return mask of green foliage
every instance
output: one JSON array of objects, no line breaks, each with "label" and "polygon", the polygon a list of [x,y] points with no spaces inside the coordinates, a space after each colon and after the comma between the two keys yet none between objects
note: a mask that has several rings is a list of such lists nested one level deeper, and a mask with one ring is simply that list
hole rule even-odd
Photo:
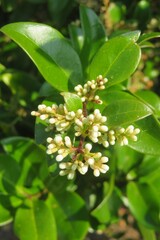
[{"label": "green foliage", "polygon": [[[145,104],[137,99],[133,96],[121,91],[111,91],[108,95],[103,97],[105,97],[104,101],[106,102],[107,106],[104,110],[104,114],[108,117],[108,125],[113,127],[114,126],[119,126],[132,123],[145,117],[152,114],[152,110]],[[115,97],[116,95],[116,99],[115,101]]]},{"label": "green foliage", "polygon": [[[51,21],[46,21],[49,25],[31,22],[32,18],[27,19],[27,22],[17,21],[6,25],[1,28],[2,35],[1,40],[4,49],[0,53],[2,60],[0,67],[0,102],[2,106],[0,110],[1,144],[2,152],[0,156],[0,227],[13,221],[14,231],[19,240],[57,240],[84,240],[90,228],[97,229],[103,229],[114,223],[119,221],[118,211],[122,206],[129,210],[136,220],[136,224],[145,240],[155,240],[159,233],[160,221],[159,217],[160,191],[160,101],[158,88],[147,90],[144,86],[133,91],[134,82],[138,79],[135,74],[140,72],[142,77],[141,67],[148,74],[148,78],[158,79],[157,70],[160,62],[158,56],[151,60],[144,61],[146,55],[154,56],[151,50],[143,50],[147,47],[154,46],[150,41],[160,37],[158,29],[154,32],[143,32],[149,22],[152,15],[151,1],[142,0],[129,6],[126,1],[112,2],[109,6],[107,12],[112,28],[105,29],[100,19],[93,10],[84,6],[80,6],[80,17],[81,25],[73,23],[69,25],[69,32],[64,27],[68,18],[76,5],[75,1],[64,1],[61,5],[58,1],[28,0],[25,4],[34,8],[47,6]],[[100,152],[109,157],[109,171],[97,178],[88,171],[85,176],[78,174],[71,180],[67,180],[65,176],[59,176],[59,168],[54,154],[46,155],[46,138],[53,138],[59,131],[64,137],[69,136],[78,147],[74,149],[72,161],[79,150],[78,154],[85,154],[81,145],[84,139],[74,135],[73,121],[68,131],[52,128],[46,131],[48,122],[43,120],[43,109],[41,118],[37,115],[35,126],[30,114],[41,103],[46,105],[49,109],[54,104],[65,104],[66,109],[65,115],[69,112],[76,113],[80,108],[85,118],[96,109],[102,113],[103,117],[107,117],[106,124],[109,130],[126,129],[130,124],[141,131],[134,140],[128,140],[128,146],[121,146],[117,144],[104,149],[103,146],[94,142],[92,146],[93,152]],[[15,1],[1,1],[1,7],[13,20],[16,13]],[[136,21],[138,27],[126,31],[117,29],[120,22],[126,20],[130,12],[132,20]],[[101,90],[92,82],[90,92],[84,89],[89,88],[88,81],[96,80],[99,75],[109,80]],[[31,63],[19,48],[26,52],[37,68],[31,67]],[[13,56],[16,67],[11,62],[6,61],[8,54]],[[92,98],[95,93],[102,99],[102,104]],[[81,87],[79,93],[75,93],[77,85]],[[23,8],[25,3],[16,3]],[[68,155],[63,164],[70,160]],[[9,37],[17,44],[10,42]],[[65,117],[59,112],[59,117]],[[89,134],[85,128],[85,135]],[[55,25],[60,30],[54,29]],[[23,62],[20,57],[22,53]],[[88,87],[82,89],[83,85]],[[105,34],[110,31],[110,35]],[[84,100],[84,96],[89,99]],[[85,126],[89,128],[91,124]],[[142,30],[143,35],[138,29]]]},{"label": "green foliage", "polygon": [[39,240],[43,239],[50,240],[56,240],[57,238],[55,221],[54,216],[52,212],[48,206],[42,201],[38,200],[34,201],[29,201],[28,199],[27,206],[23,207],[20,207],[17,211],[15,217],[15,221],[14,225],[15,231],[18,237],[23,240],[32,239],[36,240],[35,239]]},{"label": "green foliage", "polygon": [[[42,24],[30,23],[16,23],[8,25],[2,28],[2,31],[10,37],[22,47],[28,54],[35,63],[43,76],[51,85],[59,90],[63,91],[68,90],[69,83],[75,85],[77,83],[82,81],[82,73],[81,64],[78,56],[74,50],[58,31],[48,26]],[[34,32],[38,32],[35,37]],[[63,56],[61,55],[63,51]],[[60,84],[58,83],[60,79]]]},{"label": "green foliage", "polygon": [[64,97],[65,104],[66,102],[66,106],[68,110],[68,111],[72,111],[76,112],[77,110],[82,108],[82,102],[80,97],[79,97],[75,94],[67,92],[64,92],[60,94]]},{"label": "green foliage", "polygon": [[126,37],[122,36],[119,36],[108,41],[101,47],[93,59],[89,68],[89,77],[90,79],[94,79],[100,74],[107,77],[109,81],[108,86],[116,84],[125,80],[133,73],[137,66],[139,62],[140,58],[140,50],[137,44],[136,44],[131,40]]}]

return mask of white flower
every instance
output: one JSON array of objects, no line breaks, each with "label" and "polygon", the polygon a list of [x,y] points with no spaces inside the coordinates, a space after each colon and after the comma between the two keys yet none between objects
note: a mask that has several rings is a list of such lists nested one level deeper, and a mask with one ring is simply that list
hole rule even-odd
[{"label": "white flower", "polygon": [[41,115],[40,116],[41,121],[42,120],[46,120],[48,118],[48,114],[43,114]]},{"label": "white flower", "polygon": [[62,136],[60,135],[56,135],[54,139],[55,143],[57,144],[61,144],[62,142]]},{"label": "white flower", "polygon": [[140,129],[138,128],[135,129],[133,125],[131,125],[126,128],[127,129],[122,128],[118,128],[116,131],[115,135],[117,139],[117,140],[121,146],[126,145],[128,145],[128,140],[137,141],[137,137],[136,135],[140,133]]},{"label": "white flower", "polygon": [[86,145],[85,143],[85,148],[87,152],[90,152],[92,148],[92,144],[88,143]]},{"label": "white flower", "polygon": [[93,170],[93,172],[94,176],[98,177],[100,174],[101,173],[105,173],[109,170],[109,166],[105,164],[108,162],[108,157],[103,156],[103,157],[100,158],[95,160],[93,164],[90,165],[90,166]]},{"label": "white flower", "polygon": [[72,144],[69,136],[66,136],[65,139],[65,145],[69,148],[73,147],[72,146]]},{"label": "white flower", "polygon": [[62,161],[64,157],[62,156],[64,155],[57,155],[56,157],[56,161],[60,162],[61,161]]}]

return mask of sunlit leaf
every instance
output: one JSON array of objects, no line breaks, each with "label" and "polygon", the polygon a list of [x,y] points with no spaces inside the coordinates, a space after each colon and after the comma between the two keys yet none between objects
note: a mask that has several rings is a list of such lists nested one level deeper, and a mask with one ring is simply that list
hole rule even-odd
[{"label": "sunlit leaf", "polygon": [[135,97],[127,93],[123,92],[113,91],[102,95],[102,99],[106,105],[109,105],[104,109],[103,114],[107,116],[107,121],[109,126],[113,127],[116,126],[120,126],[124,124],[129,124],[134,122],[147,116],[152,114],[152,110],[146,105]]},{"label": "sunlit leaf", "polygon": [[113,85],[123,81],[127,79],[135,70],[140,60],[141,53],[140,49],[137,44],[127,38],[120,36],[118,37],[112,38],[112,39],[108,41],[99,49],[97,53],[94,57],[89,68],[89,77],[90,79],[94,79],[99,75],[103,75],[103,76],[108,78],[108,82],[107,86]]},{"label": "sunlit leaf", "polygon": [[139,128],[140,130],[140,134],[138,135],[138,139],[136,142],[130,141],[128,145],[137,151],[147,154],[158,155],[160,155],[160,125],[158,121],[152,116],[148,116],[148,117],[136,122],[135,126]]},{"label": "sunlit leaf", "polygon": [[66,105],[68,111],[72,111],[76,112],[78,109],[82,109],[82,102],[81,98],[77,95],[72,93],[66,92],[62,92],[61,94],[64,98]]},{"label": "sunlit leaf", "polygon": [[152,32],[150,33],[146,33],[140,36],[139,40],[138,41],[138,42],[140,45],[145,42],[152,39],[157,38],[159,38],[160,36],[160,32]]},{"label": "sunlit leaf", "polygon": [[79,58],[77,54],[65,38],[61,34],[61,33],[47,25],[36,23],[24,23],[18,22],[20,23],[13,23],[5,26],[0,30],[11,38],[16,42],[16,43],[20,45],[22,49],[26,52],[33,61],[45,79],[47,81],[54,87],[59,90],[64,91],[68,90],[69,84],[74,87],[78,83],[82,81],[82,71],[81,64]]}]

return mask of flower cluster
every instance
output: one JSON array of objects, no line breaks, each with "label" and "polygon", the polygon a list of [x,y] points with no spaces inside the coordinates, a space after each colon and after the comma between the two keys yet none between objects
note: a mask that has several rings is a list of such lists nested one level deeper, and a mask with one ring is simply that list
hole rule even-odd
[{"label": "flower cluster", "polygon": [[[67,175],[68,179],[73,179],[77,170],[80,174],[85,174],[89,168],[93,170],[94,176],[98,177],[101,173],[105,173],[109,170],[109,166],[107,164],[108,160],[108,156],[103,156],[101,152],[92,152],[93,144],[101,144],[104,148],[108,148],[110,145],[114,145],[117,141],[122,146],[127,145],[129,140],[137,141],[137,134],[139,134],[140,130],[132,125],[128,126],[126,129],[121,127],[114,129],[109,129],[107,125],[107,117],[102,115],[99,109],[95,109],[92,113],[87,114],[87,103],[90,101],[100,104],[102,103],[98,95],[95,95],[97,90],[104,90],[106,81],[108,80],[100,75],[95,80],[89,81],[83,86],[79,85],[75,87],[75,92],[81,99],[83,103],[83,108],[76,111],[68,111],[68,110],[65,104],[47,106],[44,104],[38,105],[38,111],[32,111],[31,115],[38,117],[45,122],[47,126],[46,131],[55,130],[55,136],[47,138],[47,154],[55,154],[55,160],[59,163],[60,173],[61,176]],[[71,138],[67,135],[72,126],[74,133],[74,137]]]},{"label": "flower cluster", "polygon": [[79,85],[78,84],[75,88],[75,92],[76,90],[77,95],[81,97],[82,101],[83,102],[88,101],[86,102],[90,101],[94,102],[98,104],[102,104],[102,100],[100,100],[99,96],[95,94],[97,90],[101,90],[105,89],[105,82],[106,84],[108,80],[107,78],[103,78],[102,75],[99,75],[96,79],[96,80],[89,81],[85,84],[83,85],[85,86]]},{"label": "flower cluster", "polygon": [[47,106],[44,104],[42,104],[38,106],[38,111],[33,111],[32,110],[31,115],[38,117],[46,122],[48,126],[46,129],[47,132],[55,127],[57,131],[66,131],[74,121],[76,116],[78,117],[82,110],[76,112],[78,113],[76,113],[72,111],[70,112],[68,111],[65,105],[61,104],[59,106],[55,104],[54,104],[51,106]]},{"label": "flower cluster", "polygon": [[95,109],[93,114],[88,115],[87,117],[83,117],[75,120],[75,126],[74,128],[76,132],[75,131],[75,136],[81,136],[79,135],[87,136],[89,137],[91,141],[95,143],[98,142],[98,139],[102,134],[103,133],[108,131],[108,127],[105,124],[107,120],[107,118],[106,117],[101,115],[100,111],[97,109]]},{"label": "flower cluster", "polygon": [[63,162],[59,164],[60,170],[61,168],[60,175],[62,176],[67,175],[68,179],[72,179],[75,175],[75,171],[78,170],[81,174],[85,174],[88,170],[89,166],[93,171],[94,176],[98,177],[101,173],[106,173],[106,170],[107,172],[109,168],[106,164],[108,161],[108,157],[104,156],[99,152],[95,153],[90,152],[92,148],[92,144],[88,143],[87,143],[83,146],[80,145],[76,147],[71,143],[71,140],[68,135],[64,137],[64,141],[61,136],[62,135],[56,135],[54,139],[50,138],[47,138],[47,142],[49,143],[47,151],[48,154],[52,154],[58,151],[58,155],[56,157],[56,162],[60,162],[69,155],[69,158],[73,160],[71,161]]}]

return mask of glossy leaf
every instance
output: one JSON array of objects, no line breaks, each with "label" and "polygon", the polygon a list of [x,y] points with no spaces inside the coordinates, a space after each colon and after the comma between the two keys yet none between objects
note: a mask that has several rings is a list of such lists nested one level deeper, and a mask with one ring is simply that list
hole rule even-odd
[{"label": "glossy leaf", "polygon": [[152,33],[148,33],[141,35],[138,41],[138,42],[140,45],[145,42],[147,41],[155,38],[159,38],[160,36],[160,32],[150,32]]},{"label": "glossy leaf", "polygon": [[54,29],[49,26],[43,24],[33,23],[24,23],[18,22],[20,23],[13,23],[5,26],[0,30],[7,35],[23,48],[24,51],[26,52],[36,65],[41,73],[45,79],[47,81],[54,87],[59,90],[64,91],[68,91],[69,84],[72,86],[82,81],[82,73],[81,64],[78,56],[74,50],[70,45],[58,31]]},{"label": "glossy leaf", "polygon": [[121,36],[123,36],[129,39],[130,40],[131,40],[135,42],[137,42],[138,38],[139,39],[141,32],[139,30],[128,32],[121,34]]},{"label": "glossy leaf", "polygon": [[22,207],[17,210],[15,218],[14,227],[17,236],[22,240],[29,240],[27,239],[34,240],[57,240],[57,236],[56,229],[55,221],[53,213],[46,204],[45,202],[38,200],[31,202],[29,207]]},{"label": "glossy leaf", "polygon": [[148,90],[144,90],[146,91],[140,91],[136,92],[136,96],[140,97],[141,99],[145,101],[145,103],[149,105],[158,116],[160,116],[160,97],[153,92]]},{"label": "glossy leaf", "polygon": [[89,70],[89,77],[90,79],[94,79],[99,75],[103,75],[103,76],[108,78],[109,82],[108,80],[107,86],[113,85],[123,81],[127,79],[135,70],[139,62],[141,54],[140,49],[137,44],[127,38],[120,36],[121,37],[116,37],[108,41],[102,46],[94,57],[91,63]]},{"label": "glossy leaf", "polygon": [[109,94],[103,94],[103,98],[102,99],[108,106],[104,109],[103,114],[107,116],[107,121],[109,126],[111,127],[120,126],[125,124],[129,124],[134,122],[147,116],[152,114],[152,110],[146,105],[133,96],[126,93],[115,91],[111,92],[107,93]]},{"label": "glossy leaf", "polygon": [[[76,193],[61,191],[61,192],[57,193],[51,197],[50,201],[50,205],[52,206],[56,221],[58,233],[58,239],[65,240],[75,240],[75,239],[79,240],[83,240],[88,231],[89,223],[88,225],[87,219],[85,205],[83,201]],[[65,200],[65,205],[64,202],[64,198]]]},{"label": "glossy leaf", "polygon": [[150,116],[148,117],[136,122],[135,126],[141,129],[139,136],[138,134],[138,139],[136,142],[130,141],[128,145],[137,151],[138,151],[142,153],[156,155],[160,155],[160,125],[158,121],[152,116]]},{"label": "glossy leaf", "polygon": [[77,95],[69,92],[64,92],[60,94],[64,97],[64,98],[66,105],[68,111],[72,111],[76,112],[78,109],[82,109],[82,107],[83,107],[81,98]]},{"label": "glossy leaf", "polygon": [[72,45],[74,48],[78,53],[79,55],[80,53],[83,45],[84,39],[84,37],[82,33],[82,29],[72,24],[70,25],[69,26],[69,31],[72,44]]}]

